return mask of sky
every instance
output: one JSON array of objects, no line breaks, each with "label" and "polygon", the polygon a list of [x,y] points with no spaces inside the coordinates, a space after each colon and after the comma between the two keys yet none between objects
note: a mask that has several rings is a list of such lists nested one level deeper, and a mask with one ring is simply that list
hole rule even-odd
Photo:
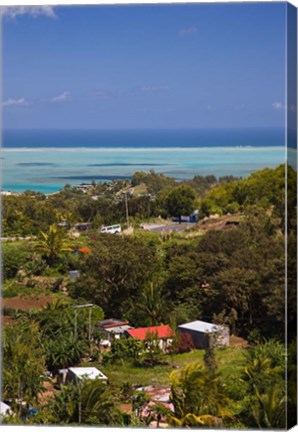
[{"label": "sky", "polygon": [[152,129],[246,127],[283,127],[285,116],[285,24],[286,2],[279,3],[181,4],[155,5],[24,7],[2,8],[3,57],[3,76],[2,107],[4,128],[79,129]]}]

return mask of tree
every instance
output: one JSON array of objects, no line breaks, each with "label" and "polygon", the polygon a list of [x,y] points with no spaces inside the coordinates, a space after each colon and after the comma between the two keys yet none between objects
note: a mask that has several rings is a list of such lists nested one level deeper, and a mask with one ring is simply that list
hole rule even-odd
[{"label": "tree", "polygon": [[147,318],[148,316],[149,323],[147,324],[154,326],[162,322],[165,315],[166,303],[162,291],[161,287],[154,283],[155,282],[150,281],[145,287],[141,294],[140,298],[140,302],[137,307],[144,313]]},{"label": "tree", "polygon": [[39,234],[39,241],[36,243],[35,248],[36,251],[41,253],[46,259],[49,264],[52,265],[57,261],[59,255],[63,252],[67,252],[71,251],[70,243],[66,236],[66,232],[60,229],[54,224],[49,226],[48,232],[41,231]]},{"label": "tree", "polygon": [[210,421],[212,417],[218,419],[224,419],[231,416],[230,406],[231,402],[225,392],[225,388],[223,384],[222,379],[218,373],[210,373],[198,363],[189,363],[181,370],[172,372],[170,376],[171,384],[171,400],[174,406],[174,415],[171,422],[179,426],[179,422],[185,423],[184,420],[190,416],[193,418],[199,417],[200,419],[197,424],[209,424],[204,421]]},{"label": "tree", "polygon": [[189,186],[182,185],[174,189],[167,195],[165,203],[167,211],[170,215],[175,216],[179,218],[179,223],[181,223],[181,215],[189,215],[195,210],[196,204],[196,194],[193,188]]},{"label": "tree", "polygon": [[39,395],[44,389],[43,382],[45,379],[44,375],[45,367],[45,354],[42,345],[41,336],[38,330],[38,326],[34,323],[21,323],[6,325],[3,337],[3,392],[5,399],[12,399],[12,404],[13,408],[18,408],[20,413],[21,407],[20,402],[24,400],[28,405],[37,402]]},{"label": "tree", "polygon": [[62,385],[60,393],[56,395],[49,404],[49,411],[53,419],[53,423],[68,424],[83,424],[109,426],[121,424],[121,416],[115,404],[115,397],[108,386],[99,379],[92,380],[86,379],[76,385]]},{"label": "tree", "polygon": [[[81,277],[74,282],[71,293],[73,297],[81,297],[83,292],[85,298],[94,303],[100,305],[103,309],[106,315],[112,315],[120,317],[127,317],[131,305],[129,300],[138,298],[145,286],[152,278],[152,276],[160,271],[161,263],[161,259],[157,254],[156,245],[147,243],[142,239],[135,238],[127,236],[123,237],[102,234],[94,237],[92,247],[92,253],[87,256],[86,261],[82,263],[82,267]],[[132,312],[132,323],[135,318]],[[139,305],[135,304],[135,310]]]}]

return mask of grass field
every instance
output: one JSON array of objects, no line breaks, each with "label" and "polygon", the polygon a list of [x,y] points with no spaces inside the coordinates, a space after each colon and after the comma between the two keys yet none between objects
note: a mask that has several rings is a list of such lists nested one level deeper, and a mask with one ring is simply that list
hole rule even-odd
[{"label": "grass field", "polygon": [[[138,367],[128,362],[122,364],[104,365],[97,363],[91,364],[101,370],[108,378],[111,385],[119,387],[125,382],[129,382],[133,385],[139,386],[156,385],[169,385],[170,381],[169,377],[171,372],[189,363],[198,361],[203,365],[204,350],[195,350],[188,353],[172,355],[165,358],[169,361],[169,365],[150,367]],[[239,374],[244,363],[244,355],[245,349],[235,348],[216,349],[216,357],[219,369],[222,372],[223,376],[235,376]],[[90,362],[87,366],[91,366]]]}]

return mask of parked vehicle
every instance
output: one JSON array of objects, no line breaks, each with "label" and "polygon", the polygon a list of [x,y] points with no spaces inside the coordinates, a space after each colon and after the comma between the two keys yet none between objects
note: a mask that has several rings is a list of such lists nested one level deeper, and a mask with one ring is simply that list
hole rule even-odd
[{"label": "parked vehicle", "polygon": [[110,233],[112,234],[121,233],[121,226],[119,223],[118,225],[104,226],[101,229],[101,233]]}]

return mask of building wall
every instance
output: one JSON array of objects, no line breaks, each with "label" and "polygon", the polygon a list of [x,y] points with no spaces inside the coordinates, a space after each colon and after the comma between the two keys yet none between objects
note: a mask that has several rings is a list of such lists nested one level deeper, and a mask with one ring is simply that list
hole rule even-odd
[{"label": "building wall", "polygon": [[209,340],[210,340],[212,345],[219,346],[228,346],[229,344],[229,330],[228,328],[224,328],[220,333],[215,334],[209,333],[205,333],[193,330],[181,328],[178,327],[178,331],[181,333],[186,333],[191,335],[195,346],[197,348],[205,349],[208,348]]}]

